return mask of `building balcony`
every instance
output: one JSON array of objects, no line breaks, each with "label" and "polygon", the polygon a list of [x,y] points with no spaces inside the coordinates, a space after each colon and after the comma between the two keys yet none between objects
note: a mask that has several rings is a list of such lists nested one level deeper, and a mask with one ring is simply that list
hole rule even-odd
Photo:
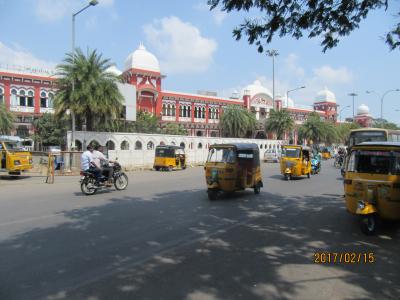
[{"label": "building balcony", "polygon": [[46,107],[48,108],[44,107],[40,107],[40,113],[54,113],[54,108],[50,108]]},{"label": "building balcony", "polygon": [[174,116],[162,116],[162,121],[176,121],[176,117]]},{"label": "building balcony", "polygon": [[191,117],[179,117],[179,121],[182,122],[191,122]]},{"label": "building balcony", "polygon": [[205,117],[204,119],[202,118],[194,118],[194,123],[205,123],[206,121]]},{"label": "building balcony", "polygon": [[213,124],[218,124],[219,123],[219,119],[210,119],[209,118],[208,123]]},{"label": "building balcony", "polygon": [[34,113],[34,107],[20,106],[10,106],[10,111],[16,112],[33,113]]}]

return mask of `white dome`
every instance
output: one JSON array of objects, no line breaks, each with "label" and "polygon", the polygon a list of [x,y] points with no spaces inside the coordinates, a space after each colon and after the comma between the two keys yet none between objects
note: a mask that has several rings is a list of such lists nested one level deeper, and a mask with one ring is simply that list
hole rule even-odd
[{"label": "white dome", "polygon": [[369,107],[364,104],[361,104],[357,109],[357,115],[369,115],[370,112]]},{"label": "white dome", "polygon": [[250,96],[250,98],[258,94],[265,94],[271,98],[272,100],[272,93],[266,88],[265,88],[259,80],[255,80],[252,84],[248,85],[242,92],[242,94],[245,94]]},{"label": "white dome", "polygon": [[114,65],[110,66],[110,67],[106,69],[106,73],[107,72],[111,73],[117,76],[119,76],[123,73]]},{"label": "white dome", "polygon": [[156,72],[160,72],[160,69],[158,59],[151,53],[147,51],[143,44],[140,44],[137,50],[130,54],[125,61],[125,70],[128,70],[133,68],[138,69],[146,70]]},{"label": "white dome", "polygon": [[334,93],[333,92],[329,90],[325,87],[324,89],[318,92],[316,97],[315,98],[315,102],[329,102],[336,103],[336,98]]},{"label": "white dome", "polygon": [[288,105],[289,104],[287,107],[287,99],[286,95],[284,98],[282,95],[277,95],[276,98],[276,100],[278,100],[282,101],[282,107],[284,108],[288,107],[292,108],[294,107],[294,103],[293,99],[292,99],[289,97]]}]

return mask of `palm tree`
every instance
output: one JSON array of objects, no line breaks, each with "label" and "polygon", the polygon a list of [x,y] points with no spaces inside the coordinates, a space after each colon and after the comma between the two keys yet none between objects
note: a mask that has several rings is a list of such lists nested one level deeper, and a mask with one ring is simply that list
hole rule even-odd
[{"label": "palm tree", "polygon": [[278,140],[283,139],[284,133],[293,129],[295,124],[293,119],[290,114],[286,109],[282,109],[280,110],[272,110],[271,109],[269,118],[266,120],[265,124],[265,128],[266,132],[272,132],[276,134]]},{"label": "palm tree", "polygon": [[334,124],[328,121],[323,121],[318,113],[312,112],[308,117],[306,121],[303,125],[299,127],[298,133],[299,135],[299,139],[305,139],[314,143],[318,143],[323,142],[329,144],[339,141],[339,136],[338,131]]},{"label": "palm tree", "polygon": [[242,138],[252,134],[255,128],[256,124],[256,120],[254,115],[250,112],[242,107],[235,105],[229,105],[224,111],[221,117],[220,122],[220,128],[222,129],[223,135],[231,137],[238,137]]},{"label": "palm tree", "polygon": [[106,71],[111,66],[110,59],[103,59],[101,54],[97,54],[96,49],[85,56],[79,48],[74,54],[69,53],[64,60],[64,63],[57,66],[57,73],[60,77],[57,81],[58,91],[56,95],[54,104],[57,117],[63,116],[68,109],[72,110],[77,118],[78,123],[86,122],[87,130],[91,131],[98,122],[106,124],[119,117],[122,109],[122,96],[119,91],[116,83],[118,79],[116,75]]},{"label": "palm tree", "polygon": [[12,128],[13,128],[14,116],[11,112],[7,111],[6,107],[4,104],[0,104],[0,134],[4,134],[5,135],[9,134]]}]

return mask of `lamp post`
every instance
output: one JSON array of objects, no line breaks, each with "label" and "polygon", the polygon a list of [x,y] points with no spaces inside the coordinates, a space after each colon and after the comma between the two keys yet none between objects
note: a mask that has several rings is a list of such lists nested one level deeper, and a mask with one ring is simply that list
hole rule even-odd
[{"label": "lamp post", "polygon": [[341,114],[344,109],[349,108],[350,108],[350,105],[348,105],[344,107],[339,111],[339,119],[341,123]]},{"label": "lamp post", "polygon": [[354,107],[354,101],[356,96],[358,96],[358,94],[354,92],[347,94],[352,97],[352,101],[353,113],[353,123],[354,121],[355,114]]},{"label": "lamp post", "polygon": [[[383,102],[384,98],[388,93],[393,92],[399,92],[400,90],[400,89],[389,89],[391,90],[387,90],[382,96],[380,100],[381,100],[381,109],[380,118],[382,122],[383,119]],[[373,91],[366,91],[367,94],[375,93],[379,95],[377,92]]]},{"label": "lamp post", "polygon": [[[75,53],[75,20],[76,16],[88,8],[92,6],[94,6],[98,4],[98,0],[91,0],[88,5],[87,5],[80,10],[75,13],[72,14],[72,57],[74,63]],[[74,112],[71,108],[70,110],[72,122],[71,137],[70,149],[68,150],[72,151],[75,147],[75,116]],[[73,73],[72,76],[72,90],[71,95],[73,94],[74,90],[74,82]]]},{"label": "lamp post", "polygon": [[293,91],[299,90],[300,89],[304,89],[305,87],[306,86],[303,86],[293,89],[287,91],[286,94],[286,101],[287,99],[286,104],[286,108],[288,108],[289,98],[289,93]]},{"label": "lamp post", "polygon": [[272,72],[273,78],[273,87],[272,91],[273,95],[273,109],[275,109],[275,84],[274,67],[274,61],[275,57],[279,55],[278,51],[274,49],[270,49],[272,50],[267,50],[267,55],[271,57],[272,57],[272,64],[273,68]]}]

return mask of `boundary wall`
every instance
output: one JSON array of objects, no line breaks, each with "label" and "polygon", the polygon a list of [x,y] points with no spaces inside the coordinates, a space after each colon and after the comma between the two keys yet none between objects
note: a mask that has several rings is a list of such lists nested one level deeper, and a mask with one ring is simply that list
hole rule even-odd
[{"label": "boundary wall", "polygon": [[[86,132],[78,131],[74,133],[76,141],[81,144],[84,150],[88,144],[94,141],[104,146],[112,144],[114,147],[107,147],[108,155],[111,160],[117,158],[121,165],[128,170],[138,168],[150,168],[153,166],[155,147],[161,144],[183,146],[187,155],[188,165],[200,165],[206,162],[209,146],[214,144],[237,143],[256,143],[260,150],[260,159],[262,159],[266,150],[280,147],[286,141],[278,140],[256,139],[224,138],[216,137],[181,136],[175,135],[152,134],[134,133]],[[69,131],[67,135],[68,146],[71,142],[71,132]]]}]

